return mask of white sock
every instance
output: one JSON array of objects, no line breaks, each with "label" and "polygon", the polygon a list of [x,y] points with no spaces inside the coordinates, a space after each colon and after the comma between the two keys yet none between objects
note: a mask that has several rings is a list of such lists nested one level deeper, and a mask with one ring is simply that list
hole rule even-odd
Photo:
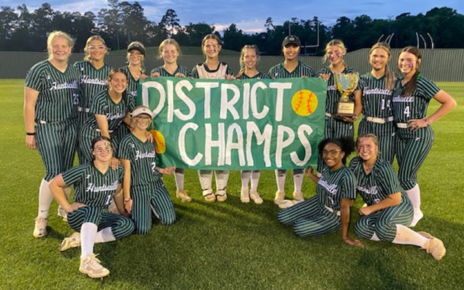
[{"label": "white sock", "polygon": [[93,253],[93,249],[97,233],[97,229],[98,229],[97,225],[87,222],[82,225],[80,234],[81,240],[81,258],[82,260],[86,258],[88,256]]},{"label": "white sock", "polygon": [[252,174],[252,172],[248,170],[244,171],[241,171],[241,175],[242,189],[248,189],[248,184],[250,180],[250,178]]},{"label": "white sock", "polygon": [[275,170],[276,179],[277,183],[277,190],[281,192],[284,192],[285,190],[286,170]]},{"label": "white sock", "polygon": [[40,185],[39,190],[39,206],[38,213],[37,217],[42,218],[47,218],[48,216],[51,203],[52,202],[54,197],[50,189],[49,188],[49,182],[43,179]]},{"label": "white sock", "polygon": [[416,211],[420,211],[420,206],[421,202],[420,197],[420,191],[419,186],[417,183],[414,187],[408,190],[406,190],[407,195],[413,205],[414,213],[416,213]]},{"label": "white sock", "polygon": [[102,243],[106,242],[115,241],[116,239],[113,234],[112,231],[111,227],[107,227],[96,233],[95,239],[95,243]]},{"label": "white sock", "polygon": [[250,192],[257,192],[257,189],[260,175],[260,171],[252,171],[251,176],[251,187]]},{"label": "white sock", "polygon": [[371,236],[371,240],[376,241],[380,241],[380,240],[374,231],[372,238]]},{"label": "white sock", "polygon": [[297,192],[302,192],[302,187],[304,175],[304,171],[303,171],[300,169],[296,169],[293,171],[294,187],[294,191]]},{"label": "white sock", "polygon": [[428,239],[419,234],[407,227],[402,225],[397,224],[396,226],[397,228],[397,232],[395,237],[392,243],[399,244],[413,245],[421,247],[428,241]]},{"label": "white sock", "polygon": [[184,169],[178,168],[176,168],[175,171],[174,175],[175,179],[175,183],[176,183],[177,190],[183,190],[184,188]]},{"label": "white sock", "polygon": [[227,187],[229,175],[229,171],[220,170],[216,170],[215,172],[216,180],[216,191],[225,191]]},{"label": "white sock", "polygon": [[200,183],[201,186],[203,191],[211,189],[212,181],[212,171],[210,170],[199,170],[198,172]]}]

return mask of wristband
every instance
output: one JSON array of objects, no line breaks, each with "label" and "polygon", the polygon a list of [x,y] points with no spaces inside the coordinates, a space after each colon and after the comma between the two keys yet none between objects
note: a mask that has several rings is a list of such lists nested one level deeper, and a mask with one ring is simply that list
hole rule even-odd
[{"label": "wristband", "polygon": [[29,136],[35,136],[36,134],[36,132],[26,132],[26,135]]}]

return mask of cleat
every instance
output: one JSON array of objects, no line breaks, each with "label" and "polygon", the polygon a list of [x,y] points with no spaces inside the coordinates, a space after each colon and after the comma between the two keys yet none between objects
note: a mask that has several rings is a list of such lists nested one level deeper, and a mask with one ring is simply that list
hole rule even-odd
[{"label": "cleat", "polygon": [[59,246],[59,250],[62,251],[64,251],[70,248],[80,247],[81,243],[80,237],[80,233],[79,232],[75,232],[70,236],[68,237],[63,239],[63,240]]},{"label": "cleat", "polygon": [[33,236],[37,238],[41,238],[46,236],[47,235],[47,231],[46,226],[47,228],[48,219],[46,218],[41,218],[37,217],[35,220],[35,227],[33,232]]},{"label": "cleat", "polygon": [[180,189],[182,190],[177,190],[176,193],[176,197],[180,199],[181,199],[182,202],[191,202],[192,198],[189,196],[188,195],[184,189]]},{"label": "cleat", "polygon": [[216,196],[212,190],[213,189],[206,189],[208,190],[203,190],[203,193],[202,193],[206,201],[210,202],[214,202],[216,200]]},{"label": "cleat", "polygon": [[299,202],[304,201],[304,198],[302,193],[300,192],[295,192],[297,191],[293,192],[293,194],[294,200]]},{"label": "cleat", "polygon": [[256,204],[261,204],[263,203],[263,199],[261,197],[258,192],[254,191],[250,193],[250,197],[255,203]]},{"label": "cleat", "polygon": [[225,202],[227,199],[227,194],[225,190],[218,190],[216,194],[216,198],[218,202]]},{"label": "cleat", "polygon": [[285,200],[285,192],[281,191],[277,191],[275,195],[274,203],[278,205],[280,205],[278,204]]},{"label": "cleat", "polygon": [[87,275],[92,278],[102,278],[108,276],[110,273],[108,269],[104,268],[101,264],[100,260],[97,259],[95,254],[90,254],[88,257],[82,260],[79,269],[80,272]]},{"label": "cleat", "polygon": [[429,253],[432,255],[435,260],[440,260],[445,256],[446,252],[446,248],[445,248],[443,243],[440,239],[436,238],[433,238],[429,240],[422,246],[422,249],[424,249]]},{"label": "cleat", "polygon": [[250,201],[250,196],[248,188],[242,188],[240,196],[240,199],[242,203],[249,203]]}]

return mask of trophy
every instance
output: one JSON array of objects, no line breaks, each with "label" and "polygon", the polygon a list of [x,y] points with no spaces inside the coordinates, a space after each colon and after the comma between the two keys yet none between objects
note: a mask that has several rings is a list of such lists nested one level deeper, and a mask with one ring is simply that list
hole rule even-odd
[{"label": "trophy", "polygon": [[359,76],[357,72],[355,73],[346,73],[334,74],[335,83],[338,90],[342,95],[338,104],[338,108],[337,112],[336,117],[340,118],[345,117],[355,117],[354,110],[354,102],[349,99],[349,95],[353,93],[357,87]]}]

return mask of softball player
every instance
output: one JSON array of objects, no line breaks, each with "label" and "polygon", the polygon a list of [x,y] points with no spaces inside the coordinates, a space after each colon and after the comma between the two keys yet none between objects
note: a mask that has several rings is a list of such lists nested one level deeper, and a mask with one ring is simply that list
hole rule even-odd
[{"label": "softball player", "polygon": [[[79,83],[80,93],[80,99],[78,109],[78,116],[79,124],[78,129],[82,128],[87,119],[89,118],[90,104],[92,97],[97,93],[107,88],[107,78],[111,69],[109,65],[104,62],[104,58],[108,51],[104,39],[98,35],[93,35],[87,39],[84,50],[85,54],[84,61],[78,61],[73,65],[80,73]],[[82,165],[84,160],[82,154],[78,148],[78,155],[80,163]]]},{"label": "softball player", "polygon": [[[420,190],[417,181],[417,172],[431,149],[434,138],[434,134],[430,124],[440,119],[452,110],[456,105],[456,101],[447,93],[439,88],[431,81],[422,76],[419,69],[422,59],[420,52],[416,47],[405,47],[399,55],[398,64],[398,68],[403,77],[397,83],[393,98],[393,115],[397,128],[395,150],[399,167],[398,177],[401,185],[406,191],[414,209],[414,216],[411,226],[415,226],[419,220],[424,216],[420,208]],[[432,98],[438,101],[441,105],[435,112],[428,117],[426,116],[428,104]]]},{"label": "softball player", "polygon": [[[235,78],[239,80],[252,79],[269,79],[270,77],[266,74],[258,71],[256,66],[259,61],[260,57],[258,47],[255,45],[246,45],[241,49],[240,64],[241,70]],[[250,197],[256,204],[262,204],[263,200],[257,191],[258,183],[259,181],[260,171],[256,170],[241,170],[241,179],[242,185],[241,194],[240,198],[243,203],[247,203],[250,201]],[[248,188],[248,184],[251,179],[251,189]]]},{"label": "softball player", "polygon": [[356,246],[362,246],[361,242],[348,237],[348,231],[350,219],[350,208],[356,198],[356,180],[352,172],[344,165],[348,156],[354,151],[354,143],[352,139],[348,138],[342,139],[325,139],[320,142],[318,146],[319,153],[323,158],[326,165],[320,178],[313,174],[313,169],[310,167],[307,172],[308,176],[317,184],[316,191],[316,195],[307,200],[302,202],[286,200],[287,208],[281,210],[278,214],[278,218],[281,223],[285,225],[292,225],[295,233],[301,237],[306,237],[324,234],[342,229],[342,238],[345,243]]},{"label": "softball player", "polygon": [[[191,77],[191,73],[187,67],[177,64],[177,60],[180,54],[180,48],[177,42],[173,39],[165,39],[159,46],[159,51],[158,58],[162,58],[164,62],[164,65],[153,69],[151,72],[150,76],[155,77]],[[180,199],[184,202],[190,202],[191,198],[186,192],[184,188],[184,178],[185,174],[183,168],[176,168],[174,175],[177,189],[176,192],[176,197]]]},{"label": "softball player", "polygon": [[[220,38],[214,34],[207,34],[202,41],[202,50],[206,58],[205,62],[197,65],[192,69],[192,75],[194,78],[213,79],[233,79],[233,72],[227,64],[219,61],[218,55],[222,47]],[[212,189],[212,182],[213,174],[211,170],[198,170],[199,178],[202,189],[202,194],[206,201],[213,202],[217,199],[217,201],[222,202],[226,201],[227,197],[227,192],[226,192],[229,175],[229,171],[223,170],[215,170],[216,180],[216,193],[215,195]]]},{"label": "softball player", "polygon": [[415,245],[427,250],[438,261],[445,255],[446,251],[442,241],[425,233],[416,233],[408,227],[413,219],[413,208],[406,194],[401,187],[393,167],[386,161],[378,158],[379,154],[379,142],[376,136],[372,134],[367,134],[358,136],[357,147],[359,156],[352,159],[349,167],[357,178],[357,191],[362,197],[367,206],[360,208],[359,212],[362,217],[355,223],[355,230],[358,236],[364,238],[376,241],[384,241],[398,244]]},{"label": "softball player", "polygon": [[[137,92],[140,79],[144,79],[148,76],[145,75],[144,58],[145,60],[146,51],[144,45],[138,41],[134,41],[129,44],[127,50],[127,59],[128,65],[121,68],[126,74],[128,78],[127,97],[128,111],[132,112],[135,106],[135,100],[137,96]],[[116,133],[117,139],[122,140],[130,132],[129,128],[125,125],[119,127]]]},{"label": "softball player", "polygon": [[[300,49],[301,43],[298,37],[293,35],[289,35],[283,40],[282,47],[282,51],[285,58],[284,62],[276,65],[269,70],[268,74],[272,79],[281,78],[290,78],[311,77],[315,76],[311,67],[299,61],[298,56]],[[285,197],[285,189],[286,169],[282,170],[276,170],[275,172],[277,184],[277,190],[274,202],[278,205],[284,201]],[[302,187],[304,175],[304,169],[293,169],[294,189],[293,196],[296,201],[303,201]]]},{"label": "softball player", "polygon": [[150,231],[152,224],[151,211],[157,216],[163,224],[169,225],[175,222],[176,216],[172,201],[164,185],[162,180],[157,172],[164,174],[170,174],[174,172],[175,167],[171,167],[163,169],[156,166],[156,154],[154,144],[149,141],[146,135],[147,129],[152,123],[152,112],[148,107],[140,106],[133,110],[132,116],[135,121],[135,126],[131,133],[126,136],[122,141],[120,145],[120,159],[125,171],[125,176],[123,184],[125,209],[130,213],[135,225],[135,232],[138,234],[146,234]]},{"label": "softball player", "polygon": [[[134,223],[128,218],[120,215],[109,213],[108,207],[113,197],[119,209],[124,212],[122,200],[121,183],[124,175],[123,166],[119,166],[116,171],[111,168],[112,152],[111,142],[108,137],[100,136],[92,140],[91,151],[95,159],[91,163],[85,164],[72,168],[57,176],[50,183],[50,188],[56,200],[68,214],[68,223],[76,232],[63,240],[60,246],[60,251],[64,251],[70,248],[81,246],[81,254],[80,271],[92,278],[101,278],[109,275],[108,269],[102,267],[93,250],[94,244],[113,241],[130,235],[134,230]],[[75,190],[74,203],[69,204],[62,187],[74,185]]]},{"label": "softball player", "polygon": [[362,111],[363,117],[359,123],[358,136],[370,133],[376,135],[379,140],[380,157],[391,164],[393,163],[394,155],[394,147],[395,127],[393,123],[392,102],[393,92],[396,82],[396,78],[389,67],[387,62],[391,60],[390,48],[387,43],[376,43],[371,49],[369,53],[369,62],[372,67],[371,72],[367,73],[360,77],[359,86],[361,92]]},{"label": "softball player", "polygon": [[[27,74],[25,82],[25,95],[24,116],[26,131],[26,146],[31,149],[38,149],[44,164],[46,172],[39,189],[39,207],[33,234],[37,238],[46,236],[47,219],[53,196],[48,186],[50,180],[61,172],[72,167],[76,145],[77,107],[79,100],[78,80],[80,75],[68,62],[74,43],[73,39],[67,34],[61,31],[53,31],[48,35],[47,46],[49,55],[47,60],[42,61],[34,65]],[[70,188],[66,188],[66,194],[70,194]]]},{"label": "softball player", "polygon": [[[127,84],[127,77],[123,69],[112,69],[108,77],[108,89],[100,92],[95,95],[90,105],[90,113],[92,115],[81,128],[79,138],[79,146],[84,158],[84,162],[87,163],[91,161],[92,157],[90,153],[90,148],[91,140],[100,135],[110,138],[115,151],[113,155],[116,157],[119,143],[120,141],[116,133],[118,128],[122,126],[122,122],[130,126],[131,120],[128,108],[126,92]],[[113,158],[114,166],[118,163],[117,159]]]}]

